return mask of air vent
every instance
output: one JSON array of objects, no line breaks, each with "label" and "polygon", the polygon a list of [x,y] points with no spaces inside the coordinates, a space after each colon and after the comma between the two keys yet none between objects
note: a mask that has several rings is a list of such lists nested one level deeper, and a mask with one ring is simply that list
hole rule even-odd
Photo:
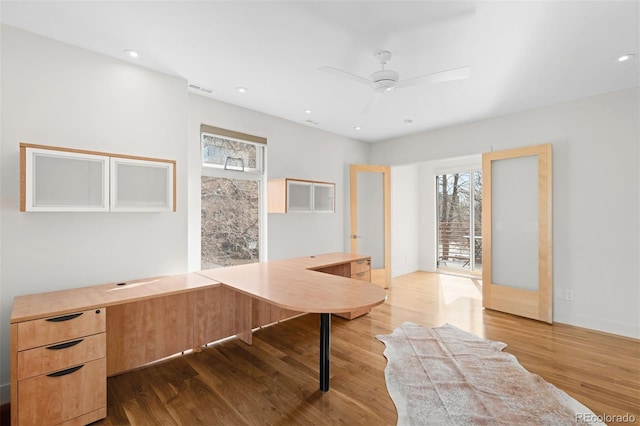
[{"label": "air vent", "polygon": [[198,84],[193,83],[189,83],[188,86],[189,88],[194,90],[203,92],[209,94],[213,93],[213,89],[208,88]]}]

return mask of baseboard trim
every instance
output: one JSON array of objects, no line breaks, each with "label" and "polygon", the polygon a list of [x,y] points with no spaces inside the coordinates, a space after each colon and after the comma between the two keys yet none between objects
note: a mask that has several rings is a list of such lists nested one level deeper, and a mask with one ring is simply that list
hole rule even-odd
[{"label": "baseboard trim", "polygon": [[612,334],[618,336],[636,340],[640,340],[640,326],[628,324],[581,315],[573,313],[570,314],[564,311],[558,310],[554,310],[553,317],[554,322],[565,324],[607,334]]}]

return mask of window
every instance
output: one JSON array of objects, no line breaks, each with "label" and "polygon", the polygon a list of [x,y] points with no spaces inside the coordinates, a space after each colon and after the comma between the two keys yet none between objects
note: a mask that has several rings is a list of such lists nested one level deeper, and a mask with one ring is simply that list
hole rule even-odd
[{"label": "window", "polygon": [[257,144],[253,144],[212,135],[203,134],[202,140],[203,154],[203,166],[228,170],[234,170],[246,172],[260,172],[259,164],[261,163],[260,154],[261,151]]},{"label": "window", "polygon": [[202,125],[201,139],[202,151],[201,195],[201,268],[206,269],[257,262],[266,255],[263,249],[266,239],[262,227],[264,219],[264,164],[266,149],[266,142],[254,141],[261,138]]}]

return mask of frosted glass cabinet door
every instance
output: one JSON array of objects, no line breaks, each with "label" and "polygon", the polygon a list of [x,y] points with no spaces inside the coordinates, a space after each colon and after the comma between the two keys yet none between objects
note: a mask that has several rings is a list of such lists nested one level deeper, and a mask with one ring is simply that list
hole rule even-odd
[{"label": "frosted glass cabinet door", "polygon": [[174,162],[165,162],[111,157],[111,211],[132,212],[139,212],[146,211],[151,212],[170,211],[174,210]]},{"label": "frosted glass cabinet door", "polygon": [[28,211],[46,211],[50,212],[75,211],[109,211],[109,169],[108,165],[109,157],[89,154],[33,148],[26,148],[24,152],[24,184],[24,200],[21,200],[21,210]]},{"label": "frosted glass cabinet door", "polygon": [[313,198],[312,188],[313,184],[309,182],[291,180],[287,180],[287,212],[312,212],[313,206]]},{"label": "frosted glass cabinet door", "polygon": [[314,183],[313,186],[313,212],[334,212],[335,208],[334,194],[335,192],[335,185],[333,184]]}]

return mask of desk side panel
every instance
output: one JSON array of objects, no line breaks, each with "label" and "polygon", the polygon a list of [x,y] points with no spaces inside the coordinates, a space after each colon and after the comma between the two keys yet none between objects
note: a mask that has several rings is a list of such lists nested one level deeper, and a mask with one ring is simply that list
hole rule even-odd
[{"label": "desk side panel", "polygon": [[10,374],[11,376],[10,381],[11,403],[10,407],[11,411],[11,425],[19,425],[18,418],[18,391],[17,387],[18,368],[17,364],[18,346],[18,325],[14,323],[15,324],[11,324],[11,370]]},{"label": "desk side panel", "polygon": [[200,290],[195,293],[194,338],[195,347],[200,347],[212,342],[225,338],[236,335],[244,341],[250,338],[251,334],[252,302],[250,297],[225,286],[221,286]]},{"label": "desk side panel", "polygon": [[107,375],[110,376],[124,372],[177,353],[194,348],[193,329],[194,292],[185,293],[111,306],[107,316]]}]

